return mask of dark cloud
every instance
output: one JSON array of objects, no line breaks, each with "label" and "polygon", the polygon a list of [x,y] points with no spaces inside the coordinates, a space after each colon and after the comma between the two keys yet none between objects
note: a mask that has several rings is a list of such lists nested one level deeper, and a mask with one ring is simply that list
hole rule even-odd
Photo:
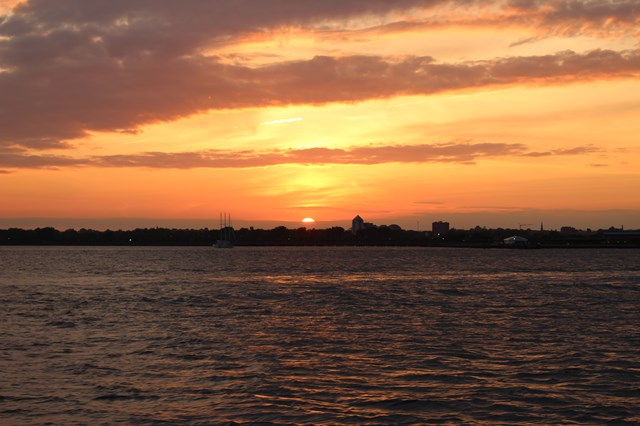
[{"label": "dark cloud", "polygon": [[[242,79],[243,70],[228,69],[203,56],[202,49],[210,49],[218,44],[231,42],[244,34],[270,30],[284,26],[301,26],[318,24],[330,19],[348,19],[369,14],[382,15],[415,7],[427,7],[445,0],[400,0],[392,2],[384,0],[353,1],[343,0],[312,1],[306,0],[218,0],[214,1],[192,0],[111,0],[107,1],[65,0],[31,0],[15,8],[14,13],[0,20],[0,129],[0,144],[16,143],[33,148],[51,148],[66,140],[84,136],[89,131],[133,130],[143,123],[174,119],[214,107],[234,108],[233,99],[224,104],[230,94],[250,88]],[[214,106],[207,102],[214,97]]]},{"label": "dark cloud", "polygon": [[192,53],[194,48],[209,47],[212,42],[225,43],[239,35],[271,30],[282,26],[311,27],[324,24],[327,20],[341,20],[345,22],[355,17],[371,15],[384,15],[417,7],[423,8],[449,2],[445,0],[333,0],[268,0],[218,0],[214,1],[196,0],[111,0],[87,1],[83,0],[32,0],[16,8],[13,15],[0,25],[0,35],[17,36],[27,41],[31,37],[46,37],[57,32],[70,30],[79,35],[102,38],[101,45],[112,54],[120,57],[145,51],[158,55],[172,56]]},{"label": "dark cloud", "polygon": [[[635,0],[610,0],[606,1],[596,0],[516,0],[504,2],[497,1],[477,1],[470,5],[463,2],[449,1],[459,6],[459,14],[439,15],[428,15],[422,20],[401,21],[393,22],[370,28],[363,32],[391,32],[460,25],[469,26],[494,26],[499,25],[503,27],[514,26],[526,27],[534,31],[536,35],[513,43],[512,46],[527,43],[551,36],[569,36],[584,35],[614,38],[629,36],[640,37],[640,30],[637,25],[640,20],[640,4]],[[481,6],[477,11],[468,6]]]},{"label": "dark cloud", "polygon": [[339,164],[346,165],[371,165],[391,163],[443,163],[472,164],[481,159],[509,156],[529,156],[536,157],[556,155],[579,155],[596,150],[582,147],[558,150],[546,153],[530,153],[524,144],[486,143],[445,143],[447,144],[395,145],[379,145],[357,146],[342,149],[338,148],[323,148],[291,149],[265,151],[253,150],[236,151],[214,150],[172,153],[160,152],[150,152],[128,155],[113,155],[84,158],[75,158],[51,155],[33,155],[22,151],[6,152],[0,157],[0,167],[17,169],[40,168],[53,168],[73,166],[102,167],[116,168],[123,167],[161,169],[222,168],[250,168],[292,164],[313,165]]},{"label": "dark cloud", "polygon": [[[348,20],[359,16],[380,15],[449,3],[471,4],[449,0],[350,1],[346,0],[219,0],[215,1],[133,0],[90,1],[82,0],[32,0],[20,6],[0,24],[0,116],[0,146],[21,146],[33,149],[64,148],[66,141],[82,137],[93,131],[135,132],[141,125],[172,120],[213,109],[248,108],[278,105],[350,102],[404,95],[424,94],[494,85],[593,79],[613,76],[634,77],[640,70],[640,50],[622,52],[599,50],[584,54],[565,52],[543,56],[503,58],[483,61],[445,64],[428,57],[389,58],[366,56],[330,57],[318,56],[306,61],[285,62],[257,68],[225,64],[213,56],[205,55],[204,50],[232,41],[244,34],[270,30],[284,26],[320,26],[329,19]],[[591,1],[553,2],[550,8],[534,1],[511,2],[512,9],[523,11],[539,9],[562,20],[611,19],[611,14],[625,14],[620,20],[638,19],[637,7],[629,2],[615,1],[600,5]],[[491,4],[488,0],[470,3]]]},{"label": "dark cloud", "polygon": [[75,159],[70,157],[50,155],[35,155],[27,153],[21,150],[0,150],[0,167],[15,169],[43,169],[41,168],[54,169],[62,167],[89,165],[92,161],[85,159]]},{"label": "dark cloud", "polygon": [[398,60],[370,56],[332,57],[316,57],[307,61],[290,62],[259,68],[253,68],[221,64],[214,59],[202,57],[178,58],[160,63],[149,59],[126,60],[122,65],[86,62],[71,65],[57,62],[24,72],[19,71],[0,74],[0,92],[4,93],[0,113],[0,144],[18,144],[32,148],[45,148],[63,144],[56,141],[81,137],[89,131],[133,131],[142,124],[172,120],[207,110],[297,104],[323,104],[333,102],[351,102],[402,95],[427,94],[451,90],[537,81],[582,80],[608,76],[636,76],[640,71],[640,50],[621,52],[598,50],[583,55],[572,52],[562,52],[554,55],[506,58],[490,61],[454,64],[439,64],[429,57],[411,57]]},{"label": "dark cloud", "polygon": [[583,33],[614,32],[622,28],[634,30],[640,17],[640,4],[635,0],[611,0],[607,1],[595,0],[558,0],[554,1],[528,0],[511,0],[508,5],[514,10],[521,13],[520,19],[536,22],[540,28],[549,33],[559,35],[573,35]]}]

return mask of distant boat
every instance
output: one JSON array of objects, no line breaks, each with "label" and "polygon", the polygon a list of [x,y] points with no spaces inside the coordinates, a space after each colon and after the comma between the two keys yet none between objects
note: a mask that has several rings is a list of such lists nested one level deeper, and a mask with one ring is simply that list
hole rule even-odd
[{"label": "distant boat", "polygon": [[514,236],[506,238],[503,241],[504,246],[510,248],[530,248],[530,245],[529,240],[523,237],[517,236]]},{"label": "distant boat", "polygon": [[234,232],[233,228],[231,225],[231,217],[229,213],[220,213],[220,224],[219,237],[214,245],[215,247],[220,248],[233,248]]}]

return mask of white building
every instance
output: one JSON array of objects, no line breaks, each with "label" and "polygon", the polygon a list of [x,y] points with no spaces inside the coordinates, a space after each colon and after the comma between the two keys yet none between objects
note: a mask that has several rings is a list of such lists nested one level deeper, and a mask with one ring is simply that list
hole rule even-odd
[{"label": "white building", "polygon": [[355,235],[361,230],[365,228],[364,220],[358,215],[352,220],[352,234]]}]

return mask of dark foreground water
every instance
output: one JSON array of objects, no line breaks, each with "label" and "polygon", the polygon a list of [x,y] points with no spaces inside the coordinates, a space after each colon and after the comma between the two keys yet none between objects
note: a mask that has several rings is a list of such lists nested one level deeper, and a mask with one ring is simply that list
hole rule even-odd
[{"label": "dark foreground water", "polygon": [[640,424],[640,250],[540,250],[528,251],[449,249],[329,248],[88,248],[0,247],[0,424],[378,424]]}]

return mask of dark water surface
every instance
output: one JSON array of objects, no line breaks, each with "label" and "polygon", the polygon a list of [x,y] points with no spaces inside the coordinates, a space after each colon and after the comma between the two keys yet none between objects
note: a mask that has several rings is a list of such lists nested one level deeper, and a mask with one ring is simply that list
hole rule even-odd
[{"label": "dark water surface", "polygon": [[543,250],[525,251],[453,249],[329,248],[88,248],[0,247],[0,424],[380,424],[640,424],[640,250]]}]

